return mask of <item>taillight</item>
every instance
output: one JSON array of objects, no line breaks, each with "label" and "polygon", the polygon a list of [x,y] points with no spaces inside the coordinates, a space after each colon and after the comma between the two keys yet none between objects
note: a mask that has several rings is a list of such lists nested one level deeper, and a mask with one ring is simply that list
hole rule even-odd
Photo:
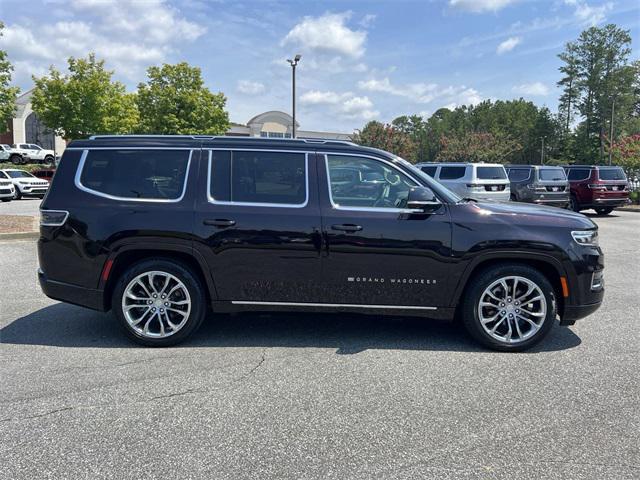
[{"label": "taillight", "polygon": [[601,191],[605,191],[606,190],[606,186],[605,185],[597,184],[589,184],[588,187],[589,188],[593,190]]},{"label": "taillight", "polygon": [[536,184],[528,184],[527,187],[528,189],[540,192],[541,191],[546,191],[546,187]]},{"label": "taillight", "polygon": [[481,188],[479,189],[483,188],[483,185],[475,184],[466,184],[467,187],[471,189],[476,189]]}]

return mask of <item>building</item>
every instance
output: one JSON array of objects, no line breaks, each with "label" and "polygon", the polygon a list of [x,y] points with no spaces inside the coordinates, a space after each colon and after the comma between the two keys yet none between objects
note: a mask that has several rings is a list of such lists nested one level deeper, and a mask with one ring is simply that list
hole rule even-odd
[{"label": "building", "polygon": [[56,136],[42,124],[37,115],[32,109],[31,100],[33,88],[18,97],[16,103],[17,106],[16,115],[9,123],[7,132],[0,134],[0,143],[5,144],[31,143],[36,144],[45,149],[53,150],[57,153],[61,153],[64,150],[66,143],[62,137]]},{"label": "building", "polygon": [[[284,112],[278,111],[268,111],[255,116],[248,121],[246,125],[237,124],[233,124],[225,135],[234,136],[245,136],[271,138],[291,138],[293,129],[293,120],[292,116]],[[296,121],[296,136],[299,138],[305,138],[335,140],[351,140],[351,134],[332,132],[311,131],[299,129],[299,123]]]}]

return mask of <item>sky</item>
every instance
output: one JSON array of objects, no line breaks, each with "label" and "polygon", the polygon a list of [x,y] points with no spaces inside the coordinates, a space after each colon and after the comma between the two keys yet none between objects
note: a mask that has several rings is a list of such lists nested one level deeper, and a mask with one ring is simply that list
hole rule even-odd
[{"label": "sky", "polygon": [[244,124],[255,115],[270,110],[291,111],[291,68],[285,60],[300,52],[302,58],[297,68],[297,118],[301,129],[351,132],[373,119],[389,122],[400,115],[419,114],[427,117],[440,108],[479,103],[484,100],[524,98],[556,111],[560,62],[557,56],[567,42],[575,40],[584,28],[611,22],[632,31],[632,59],[639,59],[640,7],[639,0],[430,0],[325,1],[155,0],[0,0],[0,20],[6,25],[0,43],[15,67],[13,82],[24,91],[32,87],[31,75],[42,76],[51,64],[63,69],[69,56],[85,56],[93,50],[115,72],[114,77],[133,92],[149,66],[184,61],[201,68],[207,88],[225,93],[231,121]]}]

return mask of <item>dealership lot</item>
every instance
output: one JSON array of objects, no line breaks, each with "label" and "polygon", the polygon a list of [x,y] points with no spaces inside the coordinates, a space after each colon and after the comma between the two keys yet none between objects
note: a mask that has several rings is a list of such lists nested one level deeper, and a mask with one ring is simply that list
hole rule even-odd
[{"label": "dealership lot", "polygon": [[0,428],[1,478],[155,478],[160,476],[190,478],[638,478],[640,474],[640,375],[638,371],[638,342],[640,338],[640,213],[618,212],[609,217],[597,218],[606,259],[607,292],[602,309],[570,328],[557,328],[545,343],[526,354],[501,354],[480,349],[454,326],[417,320],[339,315],[230,315],[213,318],[188,343],[172,349],[145,349],[132,344],[119,331],[111,316],[56,302],[43,297],[36,280],[37,257],[34,241],[0,242]]}]

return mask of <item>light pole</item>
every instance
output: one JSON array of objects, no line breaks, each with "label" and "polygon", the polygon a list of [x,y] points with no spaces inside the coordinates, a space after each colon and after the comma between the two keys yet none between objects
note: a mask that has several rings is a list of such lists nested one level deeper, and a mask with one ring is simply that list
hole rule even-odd
[{"label": "light pole", "polygon": [[541,146],[541,165],[544,165],[544,157],[545,139],[547,137],[543,136],[541,138],[542,145]]},{"label": "light pole", "polygon": [[296,67],[301,58],[301,54],[296,54],[293,60],[287,58],[287,62],[289,62],[292,68],[292,113],[293,121],[292,134],[292,138],[296,138],[296,72]]},{"label": "light pole", "polygon": [[614,120],[615,104],[616,98],[617,97],[613,96],[612,105],[611,119],[610,124],[610,136],[609,157],[609,166],[613,165],[612,164],[612,156],[614,137],[613,139],[614,131]]}]

